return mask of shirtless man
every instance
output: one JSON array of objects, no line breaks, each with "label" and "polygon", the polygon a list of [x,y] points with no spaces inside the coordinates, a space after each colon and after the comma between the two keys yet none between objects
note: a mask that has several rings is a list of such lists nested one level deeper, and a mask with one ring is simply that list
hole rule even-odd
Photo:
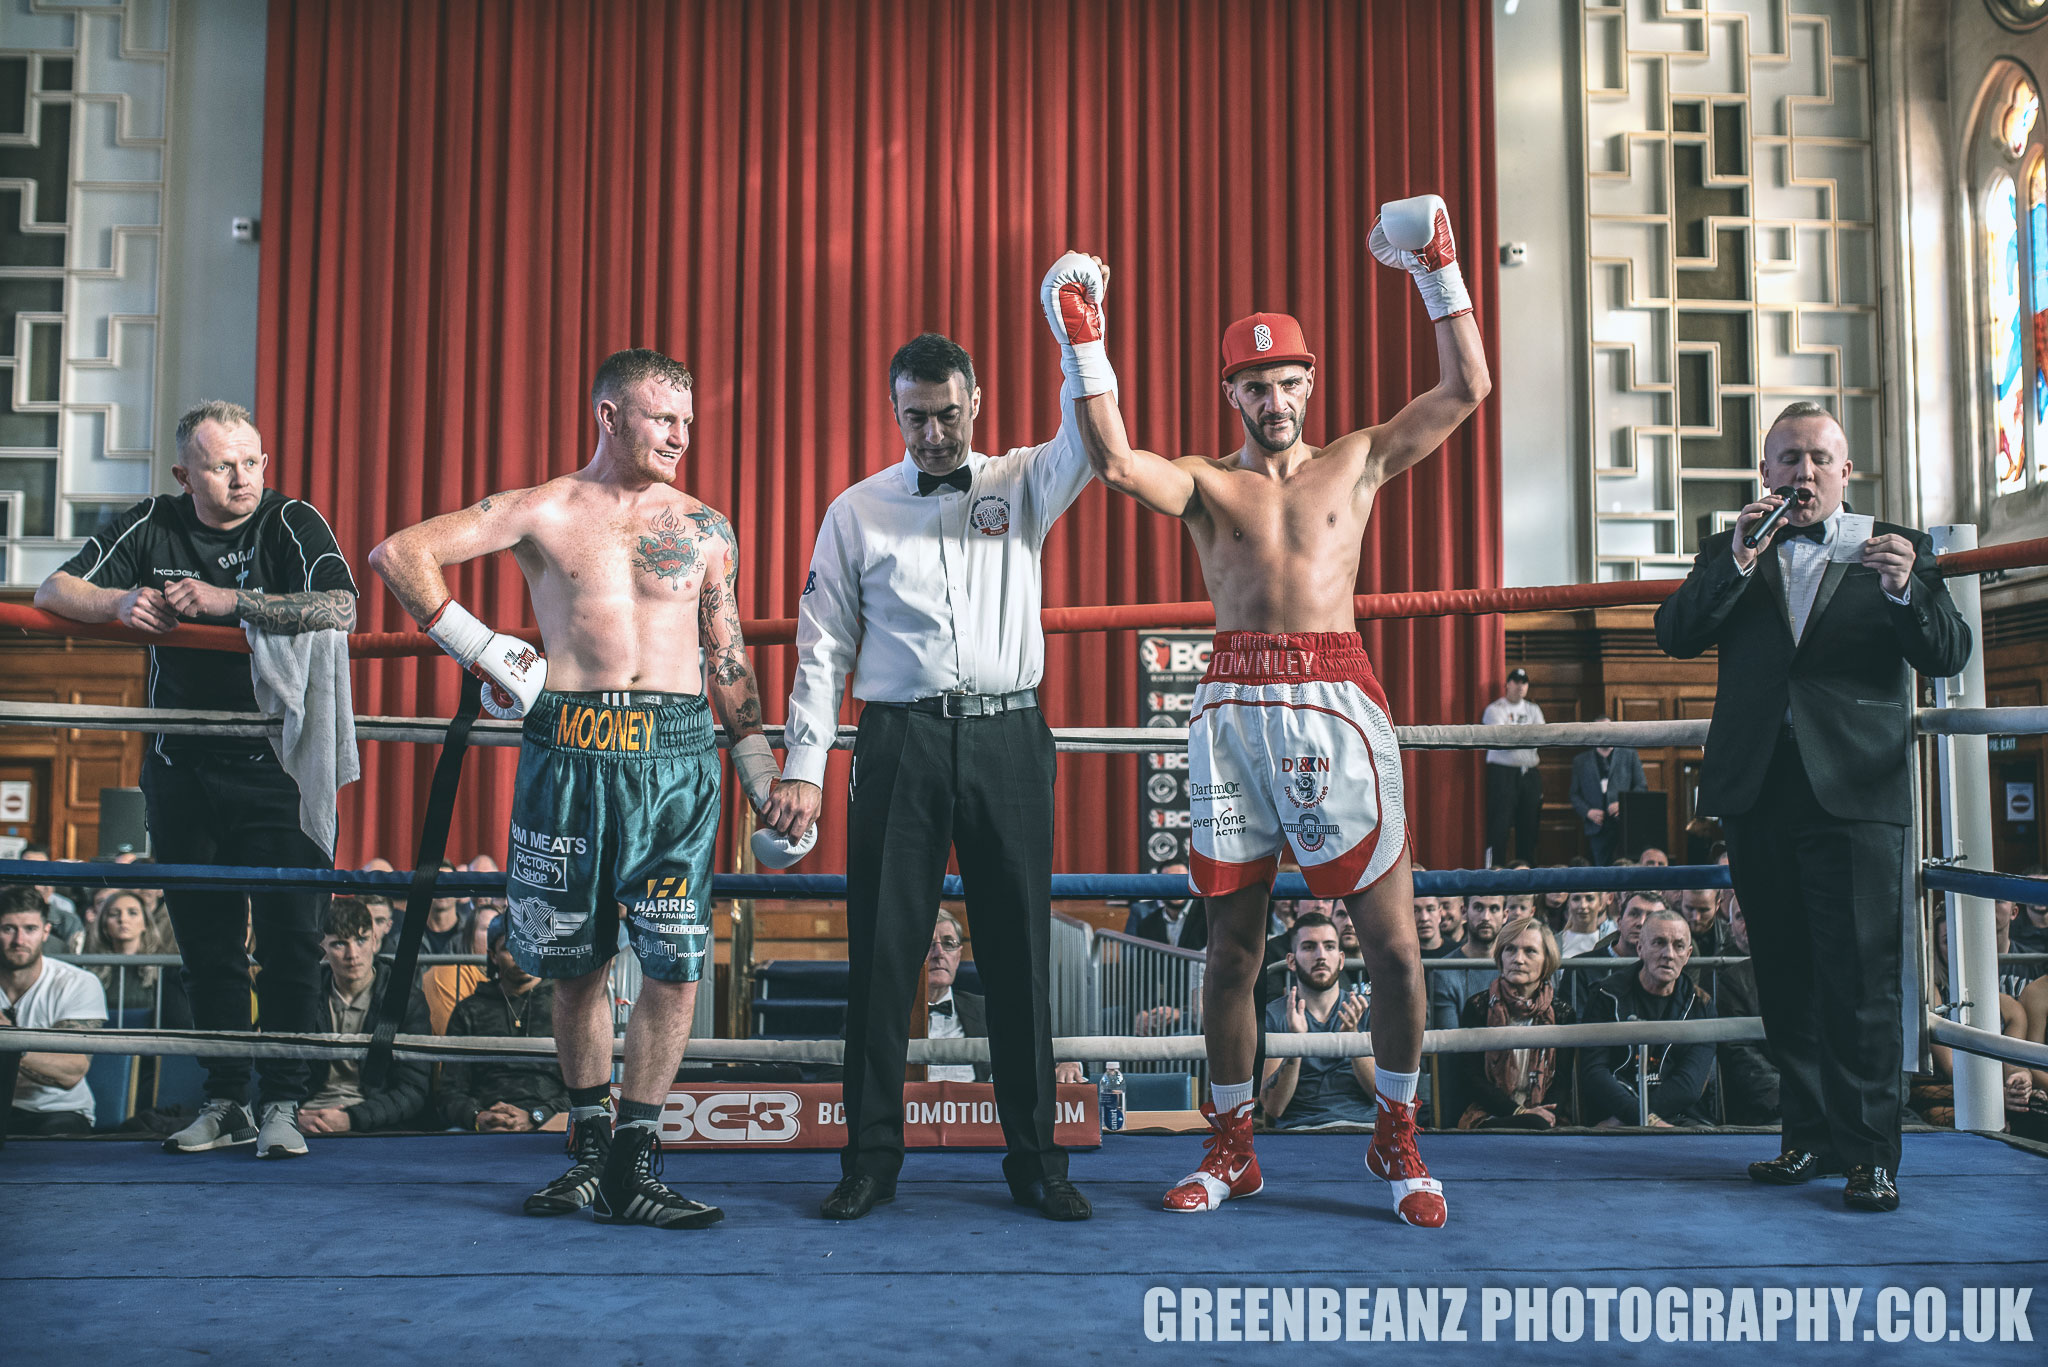
[{"label": "shirtless man", "polygon": [[[1167,459],[1131,446],[1113,393],[1085,386],[1076,401],[1077,429],[1100,479],[1155,511],[1184,520],[1197,549],[1217,615],[1216,648],[1190,717],[1191,888],[1209,901],[1204,1020],[1212,1082],[1208,1158],[1164,1198],[1168,1211],[1208,1211],[1263,1187],[1252,1145],[1253,985],[1260,968],[1270,888],[1283,848],[1290,848],[1314,895],[1345,900],[1376,997],[1371,1020],[1379,1107],[1367,1167],[1391,1183],[1396,1211],[1409,1225],[1442,1226],[1447,1207],[1415,1150],[1414,1125],[1425,1001],[1414,920],[1400,761],[1386,702],[1356,635],[1352,608],[1362,535],[1380,486],[1435,451],[1484,398],[1491,385],[1442,200],[1426,196],[1386,205],[1370,239],[1375,257],[1413,273],[1436,327],[1441,380],[1390,420],[1315,448],[1302,438],[1316,364],[1293,317],[1259,312],[1230,326],[1221,342],[1223,391],[1248,433],[1231,457]],[[1046,285],[1047,319],[1063,344],[1082,354],[1101,343],[1092,322],[1094,281],[1078,265]]]},{"label": "shirtless man", "polygon": [[[776,765],[763,735],[755,678],[745,653],[736,601],[737,545],[726,517],[674,486],[693,420],[692,377],[682,365],[650,349],[614,353],[599,366],[591,394],[599,429],[596,452],[585,468],[537,487],[503,493],[397,533],[371,552],[370,564],[441,647],[486,681],[486,703],[497,715],[525,717],[512,820],[508,947],[523,970],[556,981],[554,1023],[564,1081],[569,1085],[572,1167],[524,1204],[529,1215],[567,1214],[592,1204],[599,1221],[695,1229],[723,1216],[660,1183],[657,1118],[686,1046],[698,984],[709,964],[709,878],[719,810],[719,760],[709,712],[726,727],[739,780],[756,806],[768,800]],[[509,548],[526,577],[547,657],[518,639],[496,634],[452,600],[443,569]],[[628,1028],[617,1130],[607,1123],[613,1019],[606,969],[623,919],[645,976]],[[709,654],[710,678],[700,668],[700,647]]]}]

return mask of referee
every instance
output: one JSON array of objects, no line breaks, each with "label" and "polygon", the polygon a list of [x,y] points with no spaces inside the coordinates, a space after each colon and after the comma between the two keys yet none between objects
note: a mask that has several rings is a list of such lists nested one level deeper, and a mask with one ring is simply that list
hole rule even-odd
[{"label": "referee", "polygon": [[[249,659],[238,654],[172,646],[180,622],[241,627],[282,635],[354,626],[357,588],[326,520],[309,504],[263,488],[268,456],[246,408],[212,400],[185,412],[178,424],[175,476],[185,493],[151,497],[127,509],[38,587],[36,607],[84,623],[120,622],[166,642],[149,646],[148,706],[257,712]],[[154,855],[161,862],[331,869],[332,856],[301,829],[299,790],[266,741],[158,735],[147,750],[141,779]],[[247,933],[253,917],[260,1023],[268,1031],[311,1034],[325,1028],[319,995],[321,896],[302,892],[239,893],[171,890],[167,902],[195,1024],[202,1031],[247,1031],[251,1025]],[[266,1059],[259,1068],[260,1121],[249,1114],[249,1060],[207,1059],[206,1102],[195,1120],[164,1143],[170,1152],[193,1152],[255,1143],[258,1157],[298,1156],[307,1152],[296,1114],[307,1093],[310,1065],[303,1060]]]},{"label": "referee", "polygon": [[797,667],[787,716],[785,782],[763,819],[794,837],[814,823],[847,675],[862,703],[848,812],[848,936],[851,967],[844,1076],[847,1135],[840,1182],[821,1209],[829,1219],[857,1219],[894,1196],[904,1148],[903,1072],[919,968],[930,947],[949,851],[957,850],[986,1005],[993,1083],[1008,1151],[1003,1168],[1015,1200],[1059,1221],[1088,1219],[1090,1204],[1067,1179],[1068,1155],[1054,1142],[1055,1074],[1050,1041],[1048,968],[1055,747],[1034,693],[1043,673],[1040,558],[1044,538],[1092,477],[1079,445],[1060,437],[995,459],[972,449],[973,426],[983,401],[968,352],[946,337],[924,333],[901,347],[889,366],[892,406],[907,448],[903,460],[844,491],[827,510],[799,606]]}]

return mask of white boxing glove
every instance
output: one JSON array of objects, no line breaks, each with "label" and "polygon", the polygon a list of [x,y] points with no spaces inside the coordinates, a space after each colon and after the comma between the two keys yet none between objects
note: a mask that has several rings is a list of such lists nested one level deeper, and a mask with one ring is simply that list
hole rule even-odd
[{"label": "white boxing glove", "polygon": [[511,721],[524,716],[544,688],[548,662],[533,646],[518,638],[494,632],[451,597],[426,624],[426,634],[449,655],[484,682],[483,707],[495,717]]},{"label": "white boxing glove", "polygon": [[[771,747],[763,734],[757,732],[734,741],[729,751],[742,788],[757,813],[766,805],[779,772]],[[799,842],[791,842],[774,828],[764,826],[756,829],[750,840],[758,864],[776,870],[789,867],[807,855],[816,843],[817,829],[814,823]]]},{"label": "white boxing glove", "polygon": [[1062,392],[1063,400],[1113,392],[1117,387],[1116,377],[1108,359],[1104,340],[1103,301],[1106,294],[1107,270],[1094,258],[1079,252],[1067,252],[1052,265],[1041,283],[1041,301],[1049,326],[1062,348],[1062,368],[1067,379]]},{"label": "white boxing glove", "polygon": [[1437,195],[1425,195],[1384,204],[1368,241],[1373,255],[1384,264],[1408,270],[1414,277],[1430,317],[1436,321],[1472,312],[1472,304],[1461,273],[1444,200]]}]

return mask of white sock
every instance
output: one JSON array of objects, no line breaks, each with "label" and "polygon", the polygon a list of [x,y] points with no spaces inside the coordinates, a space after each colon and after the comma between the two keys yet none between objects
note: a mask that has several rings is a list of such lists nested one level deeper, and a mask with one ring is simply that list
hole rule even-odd
[{"label": "white sock", "polygon": [[1381,1067],[1376,1069],[1375,1076],[1376,1089],[1382,1101],[1390,1103],[1405,1104],[1413,1102],[1417,1094],[1420,1070],[1403,1073]]},{"label": "white sock", "polygon": [[1253,1094],[1253,1083],[1248,1080],[1242,1083],[1226,1085],[1212,1081],[1211,1086],[1212,1105],[1218,1114],[1228,1114],[1250,1101]]}]

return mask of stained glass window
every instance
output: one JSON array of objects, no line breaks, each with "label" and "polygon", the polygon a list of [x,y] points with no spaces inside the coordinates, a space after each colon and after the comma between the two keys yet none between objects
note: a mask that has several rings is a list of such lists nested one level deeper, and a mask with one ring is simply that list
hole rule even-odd
[{"label": "stained glass window", "polygon": [[2017,158],[2025,151],[2027,141],[2040,112],[2040,100],[2031,82],[2020,80],[2015,83],[2006,106],[1999,121],[1998,131],[2009,154]]},{"label": "stained glass window", "polygon": [[2028,253],[2030,257],[2032,370],[2035,483],[2048,483],[2048,158],[2036,151],[2027,172]]},{"label": "stained glass window", "polygon": [[2027,351],[2023,337],[2016,186],[2003,172],[1993,178],[1984,212],[1988,298],[1991,326],[1990,351],[1996,445],[1994,464],[1998,494],[2007,494],[2026,487],[2025,400],[2022,373]]}]

